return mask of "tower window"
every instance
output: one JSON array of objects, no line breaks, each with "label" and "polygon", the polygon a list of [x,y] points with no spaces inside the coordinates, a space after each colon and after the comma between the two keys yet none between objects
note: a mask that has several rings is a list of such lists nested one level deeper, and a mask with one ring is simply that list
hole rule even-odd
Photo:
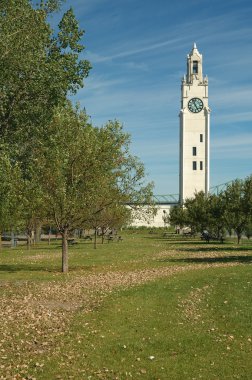
[{"label": "tower window", "polygon": [[198,61],[193,61],[193,74],[198,74]]},{"label": "tower window", "polygon": [[197,170],[197,161],[193,161],[193,170]]},{"label": "tower window", "polygon": [[197,149],[198,148],[194,147],[193,146],[192,151],[193,156],[196,156],[197,154]]},{"label": "tower window", "polygon": [[203,134],[200,134],[200,142],[203,142]]},{"label": "tower window", "polygon": [[203,170],[203,161],[200,161],[200,170]]}]

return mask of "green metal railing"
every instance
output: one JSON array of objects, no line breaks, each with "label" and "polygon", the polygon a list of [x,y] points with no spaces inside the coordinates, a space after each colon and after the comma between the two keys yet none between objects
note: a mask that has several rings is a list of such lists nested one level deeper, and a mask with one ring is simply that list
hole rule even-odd
[{"label": "green metal railing", "polygon": [[159,204],[171,204],[178,203],[179,201],[179,194],[167,194],[165,195],[153,195],[153,197],[154,203]]},{"label": "green metal railing", "polygon": [[[155,204],[174,204],[179,203],[179,194],[166,194],[164,195],[153,195],[153,200]],[[219,195],[220,193],[221,192],[225,190],[228,184],[230,184],[234,181],[228,181],[228,182],[214,186],[210,187],[209,193]]]},{"label": "green metal railing", "polygon": [[211,193],[209,194],[214,194],[219,195],[220,193],[221,192],[225,190],[228,184],[230,184],[234,181],[228,181],[228,182],[215,186],[211,187],[209,192]]}]

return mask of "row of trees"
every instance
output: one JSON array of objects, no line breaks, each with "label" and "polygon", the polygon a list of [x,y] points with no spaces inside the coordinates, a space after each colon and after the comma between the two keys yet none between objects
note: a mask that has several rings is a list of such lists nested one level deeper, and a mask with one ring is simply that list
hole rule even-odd
[{"label": "row of trees", "polygon": [[[91,66],[88,61],[79,58],[84,48],[81,42],[84,32],[80,30],[72,9],[65,12],[55,32],[50,26],[47,20],[52,13],[59,9],[60,0],[43,0],[36,6],[30,0],[2,0],[0,4],[0,200],[0,237],[3,230],[24,229],[30,239],[33,229],[44,223],[49,223],[55,226],[62,236],[62,272],[68,272],[68,239],[73,230],[79,228],[103,228],[119,226],[131,217],[131,210],[124,207],[126,203],[138,204],[151,203],[152,185],[144,183],[144,167],[138,159],[129,153],[130,138],[118,121],[110,121],[101,128],[92,126],[85,112],[69,101],[68,95],[76,93],[89,73]],[[141,212],[141,207],[137,207],[135,212]]]},{"label": "row of trees", "polygon": [[171,225],[177,225],[181,227],[190,226],[193,233],[202,232],[206,230],[212,235],[220,238],[227,232],[231,235],[234,230],[239,244],[243,233],[249,238],[252,236],[252,175],[243,180],[238,180],[238,179],[227,185],[226,189],[218,195],[210,195],[206,196],[203,192],[196,193],[194,198],[187,199],[184,204],[184,206],[177,206],[172,209],[168,218]]}]

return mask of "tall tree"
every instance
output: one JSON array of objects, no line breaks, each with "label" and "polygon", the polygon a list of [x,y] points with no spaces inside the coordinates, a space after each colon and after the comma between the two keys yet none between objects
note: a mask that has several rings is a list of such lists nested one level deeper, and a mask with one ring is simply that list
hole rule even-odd
[{"label": "tall tree", "polygon": [[209,227],[209,206],[208,199],[204,192],[202,191],[197,193],[196,193],[194,198],[187,198],[184,204],[185,207],[187,211],[187,220],[193,232],[202,232]]},{"label": "tall tree", "polygon": [[26,143],[23,148],[31,141],[36,142],[43,132],[43,128],[52,116],[54,107],[65,101],[68,92],[75,93],[83,84],[83,79],[89,74],[90,66],[88,61],[79,59],[79,55],[84,48],[79,42],[84,33],[79,28],[72,9],[66,12],[59,24],[59,29],[57,35],[51,28],[47,21],[48,13],[54,9],[59,1],[41,2],[40,7],[34,8],[29,0],[3,0],[0,4],[0,124],[0,133],[2,138],[6,138],[13,143],[13,138],[16,137],[18,142],[22,141]]},{"label": "tall tree", "polygon": [[175,227],[178,226],[181,228],[188,226],[188,221],[187,210],[181,205],[176,205],[170,209],[170,212],[167,218],[166,222],[171,224],[171,225]]},{"label": "tall tree", "polygon": [[225,208],[225,204],[222,197],[214,194],[213,195],[209,195],[207,200],[208,202],[209,220],[208,224],[208,228],[210,233],[218,238],[222,238],[225,233],[225,220],[224,216]]},{"label": "tall tree", "polygon": [[242,180],[237,179],[227,186],[226,190],[222,194],[225,209],[224,213],[225,223],[228,229],[233,229],[237,236],[237,240],[238,244],[239,244],[247,223],[248,221],[248,215],[246,211],[247,209],[247,201],[244,195],[244,184]]},{"label": "tall tree", "polygon": [[23,185],[22,181],[20,168],[18,164],[11,161],[9,154],[9,149],[3,143],[0,146],[0,246],[1,244],[1,236],[4,229],[11,230],[18,226],[20,216],[22,208],[22,195]]},{"label": "tall tree", "polygon": [[55,115],[51,127],[55,133],[51,135],[51,140],[47,151],[44,155],[43,176],[44,192],[47,196],[48,213],[54,220],[62,236],[62,272],[68,272],[68,241],[69,235],[74,229],[83,227],[97,215],[110,206],[116,204],[122,204],[134,196],[137,198],[137,193],[141,191],[141,198],[146,191],[146,187],[141,186],[143,173],[142,166],[129,154],[129,136],[123,132],[122,126],[117,122],[110,122],[101,129],[92,127],[88,122],[87,115],[73,108],[68,104],[65,108],[60,108]]},{"label": "tall tree", "polygon": [[81,87],[90,70],[90,63],[86,60],[80,59],[80,54],[85,47],[80,43],[84,33],[79,27],[72,9],[68,10],[63,16],[55,32],[48,23],[49,15],[60,7],[61,0],[42,0],[35,6],[31,0],[1,0],[0,5],[0,135],[1,141],[9,145],[9,152],[12,162],[18,163],[22,173],[22,179],[24,183],[23,202],[24,209],[23,221],[28,230],[32,230],[34,222],[43,209],[41,201],[38,178],[34,174],[39,168],[39,160],[50,139],[49,134],[54,132],[48,126],[53,116],[55,107],[64,104],[69,93],[74,93]]}]

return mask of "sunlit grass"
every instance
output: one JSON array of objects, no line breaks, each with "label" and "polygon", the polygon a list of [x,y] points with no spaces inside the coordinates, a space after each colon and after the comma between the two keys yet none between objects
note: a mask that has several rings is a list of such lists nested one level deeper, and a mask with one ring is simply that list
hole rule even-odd
[{"label": "sunlit grass", "polygon": [[238,246],[232,240],[222,244],[209,244],[193,240],[165,239],[161,232],[153,236],[145,232],[140,234],[124,233],[123,241],[100,244],[94,250],[92,242],[80,242],[70,248],[70,271],[68,275],[60,274],[61,252],[60,242],[42,243],[28,251],[25,246],[14,248],[4,248],[0,254],[0,317],[2,322],[0,328],[0,343],[1,355],[0,372],[4,378],[18,379],[23,378],[50,379],[161,379],[252,379],[251,353],[252,349],[252,278],[251,274],[252,244],[244,239],[242,246]]}]

